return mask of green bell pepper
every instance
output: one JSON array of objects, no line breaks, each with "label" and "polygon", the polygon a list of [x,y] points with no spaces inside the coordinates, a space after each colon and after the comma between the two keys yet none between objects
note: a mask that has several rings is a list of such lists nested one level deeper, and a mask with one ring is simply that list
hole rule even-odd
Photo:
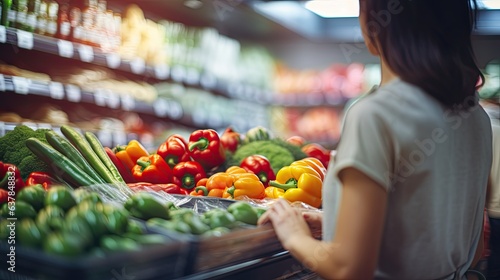
[{"label": "green bell pepper", "polygon": [[160,218],[169,219],[170,217],[169,212],[169,208],[170,204],[163,204],[152,195],[152,194],[144,192],[139,192],[131,196],[125,203],[125,209],[128,210],[131,215],[137,218],[145,220],[156,217]]},{"label": "green bell pepper", "polygon": [[229,228],[225,227],[216,227],[202,234],[202,237],[208,238],[209,237],[219,237],[232,231]]},{"label": "green bell pepper", "polygon": [[126,231],[127,233],[142,234],[146,231],[143,225],[137,221],[133,220],[129,220],[128,222]]},{"label": "green bell pepper", "polygon": [[48,253],[63,256],[76,256],[82,254],[84,251],[86,246],[85,241],[82,240],[78,234],[66,232],[51,232],[48,236],[43,242],[43,250]]},{"label": "green bell pepper", "polygon": [[129,215],[128,211],[123,208],[116,207],[110,204],[105,204],[102,209],[107,219],[107,228],[110,233],[119,234],[126,232],[128,225],[128,221]]},{"label": "green bell pepper", "polygon": [[76,205],[76,201],[70,189],[63,186],[54,186],[48,190],[45,199],[45,206],[51,205],[55,205],[58,206],[65,211],[69,210],[72,207]]},{"label": "green bell pepper", "polygon": [[12,212],[17,219],[30,218],[35,218],[37,214],[37,213],[33,206],[23,201],[16,201],[15,204],[11,205],[12,207],[8,206],[8,203],[5,203],[2,207],[2,215],[5,217],[13,217],[9,214]]},{"label": "green bell pepper", "polygon": [[36,224],[33,219],[29,218],[25,218],[19,222],[16,228],[16,237],[22,246],[31,247],[37,248],[42,246],[42,241],[45,237],[46,232],[39,229],[39,228]]},{"label": "green bell pepper", "polygon": [[84,244],[84,247],[87,248],[91,247],[94,243],[94,238],[92,230],[86,220],[80,216],[70,219],[66,219],[61,229],[62,232],[66,232],[72,234],[78,235]]},{"label": "green bell pepper", "polygon": [[43,208],[46,192],[42,185],[38,184],[39,185],[28,186],[24,188],[19,191],[16,197],[17,202],[22,201],[23,201],[31,205],[37,211]]},{"label": "green bell pepper", "polygon": [[187,223],[182,220],[166,220],[159,218],[153,218],[148,220],[146,223],[149,226],[163,228],[168,230],[177,232],[182,233],[192,233],[191,228]]},{"label": "green bell pepper", "polygon": [[87,190],[82,188],[79,188],[73,191],[73,195],[75,199],[78,204],[86,200],[89,200],[94,203],[102,202],[102,200],[100,196],[95,192],[91,192]]},{"label": "green bell pepper", "polygon": [[40,210],[37,215],[35,221],[39,228],[43,228],[46,231],[52,231],[61,229],[64,223],[64,211],[59,207],[55,205],[48,205]]},{"label": "green bell pepper", "polygon": [[219,209],[215,210],[217,211],[211,210],[203,215],[206,222],[210,227],[212,229],[218,228],[221,227],[228,228],[232,228],[235,224],[236,219],[235,218],[232,214],[226,211]]},{"label": "green bell pepper", "polygon": [[100,248],[101,248],[106,252],[113,252],[132,251],[136,251],[140,250],[141,246],[135,241],[129,238],[119,236],[115,235],[104,235],[100,240]]},{"label": "green bell pepper", "polygon": [[251,205],[246,202],[242,201],[238,201],[236,202],[231,204],[227,209],[227,211],[231,213],[235,218],[238,221],[240,221],[247,224],[253,225],[257,225],[258,217],[258,215],[255,209]]}]

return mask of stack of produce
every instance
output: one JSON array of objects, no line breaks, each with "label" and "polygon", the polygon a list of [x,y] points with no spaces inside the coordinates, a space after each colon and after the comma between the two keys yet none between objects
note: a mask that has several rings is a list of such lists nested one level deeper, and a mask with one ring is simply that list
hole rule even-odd
[{"label": "stack of produce", "polygon": [[217,208],[213,208],[203,213],[198,213],[194,209],[177,207],[171,202],[164,202],[148,192],[138,192],[129,197],[125,202],[124,206],[133,217],[145,221],[148,226],[155,228],[164,229],[181,233],[197,235],[202,237],[219,236],[239,228],[250,225],[257,226],[257,220],[265,211],[265,209],[251,206],[248,202],[240,201],[230,204],[227,209]]},{"label": "stack of produce", "polygon": [[[25,248],[35,248],[50,254],[68,257],[87,255],[102,257],[114,252],[137,251],[147,246],[164,244],[169,241],[164,235],[147,233],[144,224],[132,219],[132,216],[124,207],[109,203],[103,203],[99,195],[81,188],[76,190],[72,190],[62,185],[52,186],[48,191],[38,184],[26,187],[17,193],[16,199],[3,204],[0,213],[3,218],[17,218],[16,225],[16,243]],[[13,222],[6,219],[0,219],[0,238],[5,241],[9,235],[9,229],[8,224]]]},{"label": "stack of produce", "polygon": [[133,140],[126,145],[119,145],[113,148],[103,146],[92,132],[81,133],[68,125],[61,126],[62,136],[51,130],[41,129],[34,131],[24,126],[20,126],[0,139],[0,145],[6,148],[0,156],[5,163],[13,164],[22,183],[31,172],[42,171],[54,178],[53,180],[74,188],[101,184],[130,189],[135,192],[146,191],[160,191],[172,194],[215,197],[240,200],[244,199],[259,200],[283,197],[292,202],[297,201],[303,202],[315,207],[320,207],[322,182],[330,157],[330,151],[315,143],[306,143],[302,137],[293,137],[286,140],[275,137],[264,127],[255,127],[242,134],[229,127],[221,134],[212,129],[201,129],[193,131],[187,139],[178,134],[172,134],[153,152],[149,152],[139,141]]}]

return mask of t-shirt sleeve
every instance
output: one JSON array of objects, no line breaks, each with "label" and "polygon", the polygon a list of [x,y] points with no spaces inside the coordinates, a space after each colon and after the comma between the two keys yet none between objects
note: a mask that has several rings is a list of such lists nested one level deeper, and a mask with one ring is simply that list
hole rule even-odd
[{"label": "t-shirt sleeve", "polygon": [[392,146],[391,134],[388,125],[384,120],[382,109],[374,107],[378,105],[366,100],[362,100],[350,108],[346,115],[341,137],[337,150],[333,166],[333,175],[338,178],[338,173],[345,168],[350,167],[357,169],[381,185],[387,190],[390,190],[393,165],[394,152]]}]

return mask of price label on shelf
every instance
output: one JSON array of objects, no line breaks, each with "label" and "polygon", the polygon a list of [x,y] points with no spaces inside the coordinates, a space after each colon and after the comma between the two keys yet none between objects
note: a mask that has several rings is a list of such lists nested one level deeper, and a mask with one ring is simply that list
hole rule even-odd
[{"label": "price label on shelf", "polygon": [[0,43],[6,43],[7,39],[6,30],[5,26],[0,25]]},{"label": "price label on shelf", "polygon": [[96,105],[103,107],[107,106],[106,105],[108,93],[108,91],[104,89],[96,89],[94,93],[94,101]]},{"label": "price label on shelf", "polygon": [[188,69],[187,73],[186,74],[185,79],[186,83],[190,84],[191,85],[199,84],[200,78],[200,73],[195,69]]},{"label": "price label on shelf", "polygon": [[6,91],[5,82],[5,80],[3,74],[0,74],[0,91]]},{"label": "price label on shelf", "polygon": [[134,58],[130,63],[131,71],[136,74],[143,74],[145,71],[145,61],[141,58]]},{"label": "price label on shelf", "polygon": [[211,89],[215,88],[217,81],[214,75],[206,73],[202,75],[200,79],[200,83],[203,87],[207,89]]},{"label": "price label on shelf", "polygon": [[94,59],[94,55],[93,48],[90,46],[84,45],[80,45],[78,48],[78,50],[81,61],[86,62],[92,62]]},{"label": "price label on shelf", "polygon": [[49,89],[50,97],[54,99],[60,100],[64,98],[64,88],[62,84],[58,82],[51,82],[49,85]]},{"label": "price label on shelf", "polygon": [[59,40],[57,44],[58,46],[59,55],[62,57],[70,58],[73,57],[74,52],[73,47],[73,43],[65,40]]},{"label": "price label on shelf", "polygon": [[166,79],[168,78],[170,70],[169,66],[166,64],[158,64],[160,65],[155,65],[154,70],[156,78],[161,80]]},{"label": "price label on shelf", "polygon": [[183,109],[180,103],[179,103],[175,101],[171,101],[169,104],[168,116],[172,119],[174,120],[178,120],[182,118],[183,114]]},{"label": "price label on shelf", "polygon": [[115,69],[119,67],[121,63],[121,59],[119,55],[114,53],[110,53],[106,55],[106,58],[107,66],[113,69]]},{"label": "price label on shelf", "polygon": [[167,100],[160,98],[154,103],[153,108],[156,116],[160,117],[164,117],[167,116],[169,107],[168,104]]},{"label": "price label on shelf", "polygon": [[132,96],[126,95],[122,95],[121,98],[122,109],[126,111],[130,111],[135,109],[135,100]]},{"label": "price label on shelf", "polygon": [[66,93],[68,101],[73,102],[80,102],[81,100],[81,91],[79,87],[74,85],[69,84],[67,85],[66,86]]},{"label": "price label on shelf", "polygon": [[14,85],[14,91],[19,94],[26,94],[29,92],[29,88],[31,83],[31,80],[28,79],[23,77],[12,77],[12,81]]},{"label": "price label on shelf", "polygon": [[21,30],[17,30],[17,41],[18,47],[26,49],[32,49],[34,44],[33,33]]},{"label": "price label on shelf", "polygon": [[172,71],[171,75],[173,80],[177,82],[182,82],[184,79],[186,75],[186,71],[184,67],[179,65],[172,67]]},{"label": "price label on shelf", "polygon": [[109,108],[116,109],[119,107],[120,103],[120,96],[117,94],[111,91],[109,91],[107,97],[107,101],[106,103]]}]

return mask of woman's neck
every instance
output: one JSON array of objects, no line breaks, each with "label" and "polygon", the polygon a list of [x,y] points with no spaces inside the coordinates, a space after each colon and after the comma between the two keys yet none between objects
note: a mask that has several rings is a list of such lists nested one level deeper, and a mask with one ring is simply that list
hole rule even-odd
[{"label": "woman's neck", "polygon": [[385,61],[381,60],[381,81],[380,86],[382,86],[388,83],[394,79],[399,77],[389,68],[389,67]]}]

